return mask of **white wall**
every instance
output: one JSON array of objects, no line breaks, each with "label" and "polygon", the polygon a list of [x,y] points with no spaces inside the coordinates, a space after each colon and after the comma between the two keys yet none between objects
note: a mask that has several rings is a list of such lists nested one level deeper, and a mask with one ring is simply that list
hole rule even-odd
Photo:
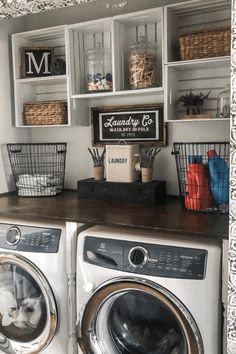
[{"label": "white wall", "polygon": [[[168,127],[168,146],[162,149],[162,152],[158,156],[155,166],[154,178],[166,180],[169,194],[178,194],[177,176],[174,157],[171,154],[172,143],[176,141],[222,141],[229,140],[229,122],[201,122],[171,123]],[[30,128],[31,140],[34,142],[55,142],[64,141],[68,143],[65,186],[68,188],[76,188],[77,180],[88,177],[92,177],[92,164],[90,156],[87,149],[91,144],[91,127],[76,127],[66,128]],[[102,5],[102,0],[99,0],[95,3],[86,4],[81,6],[70,7],[36,15],[30,15],[25,18],[25,30],[54,26],[55,25],[75,23],[90,20],[101,17],[106,17],[118,14],[120,10],[114,10],[106,11]],[[171,2],[178,2],[180,1],[158,0],[129,0],[129,6],[122,11],[125,12],[130,12],[164,5]],[[15,138],[7,136],[7,140],[12,139],[21,139],[24,135],[21,129],[16,130],[11,128],[11,132],[15,132]],[[106,101],[97,100],[96,105],[115,104],[118,102],[111,99]],[[126,103],[131,104],[130,99],[127,101],[123,99],[119,101],[119,105]],[[148,97],[142,102],[138,101],[138,103],[147,103]],[[5,123],[9,125],[10,119]],[[12,32],[18,32],[17,28]],[[13,29],[14,26],[8,29]]]},{"label": "white wall", "polygon": [[25,129],[20,129],[13,128],[13,89],[11,67],[11,57],[10,34],[13,32],[22,31],[24,24],[22,19],[15,20],[0,21],[0,141],[2,153],[0,155],[0,193],[6,192],[12,189],[12,179],[10,182],[9,167],[9,162],[6,153],[6,143],[22,141],[20,142],[25,142],[29,140],[30,134],[29,130]]}]

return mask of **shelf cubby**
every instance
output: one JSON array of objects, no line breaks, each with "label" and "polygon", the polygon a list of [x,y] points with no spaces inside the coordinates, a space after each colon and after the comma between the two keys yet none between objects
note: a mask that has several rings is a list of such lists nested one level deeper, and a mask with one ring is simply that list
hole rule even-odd
[{"label": "shelf cubby", "polygon": [[199,61],[189,61],[188,63],[178,62],[166,65],[166,85],[167,85],[165,94],[166,110],[166,121],[172,121],[181,120],[184,114],[184,108],[176,104],[177,100],[181,95],[185,95],[191,91],[196,94],[202,93],[205,94],[210,91],[209,98],[204,102],[202,114],[209,113],[211,118],[207,118],[210,120],[216,118],[217,102],[217,96],[224,88],[226,84],[229,84],[230,70],[230,60],[229,56],[224,58],[217,58]]},{"label": "shelf cubby", "polygon": [[[12,39],[13,67],[15,107],[15,123],[16,127],[26,127],[24,120],[24,103],[31,102],[58,100],[63,100],[67,101],[67,109],[68,113],[66,126],[70,126],[72,123],[72,108],[70,95],[68,90],[69,86],[69,75],[68,70],[66,34],[66,26],[56,26],[37,30],[13,34]],[[62,75],[53,75],[41,77],[24,77],[22,74],[22,52],[23,48],[32,48],[43,48],[48,47],[53,48],[53,60],[59,58],[64,60],[66,64],[66,73]]]},{"label": "shelf cubby", "polygon": [[194,1],[184,2],[166,6],[164,10],[165,31],[165,59],[166,63],[180,60],[179,45],[179,36],[182,34],[205,30],[209,30],[223,28],[231,25],[231,2],[228,0],[218,0],[212,1],[206,0],[192,0]]},{"label": "shelf cubby", "polygon": [[[129,74],[128,63],[128,57],[130,46],[137,42],[141,37],[145,38],[147,42],[156,44],[157,87],[157,92],[163,85],[162,77],[163,79],[163,8],[152,9],[140,12],[117,16],[113,17],[114,29],[114,43],[117,43],[114,47],[115,86],[115,91],[117,92],[129,90],[129,85],[128,78]],[[147,88],[142,90],[148,92],[156,88]],[[140,90],[131,90],[137,92]]]},{"label": "shelf cubby", "polygon": [[[217,96],[230,81],[230,56],[224,56],[187,60],[181,60],[180,52],[179,37],[182,34],[208,30],[218,29],[230,26],[231,18],[231,4],[229,0],[218,0],[214,1],[196,0],[165,6],[164,12],[165,58],[165,120],[169,122],[184,121],[196,121],[219,120],[216,116],[217,106]],[[181,105],[176,105],[177,99],[182,95],[189,93],[191,91],[196,94],[202,93],[205,94],[210,91],[209,98],[204,102],[202,114],[210,114],[210,118],[200,119],[182,119],[185,111]]]},{"label": "shelf cubby", "polygon": [[[110,92],[106,92],[100,91],[93,93],[87,92],[86,76],[85,59],[85,54],[87,50],[95,49],[96,44],[101,43],[103,47],[107,50],[112,52],[112,32],[111,18],[106,18],[101,20],[91,21],[85,23],[72,25],[68,26],[69,37],[69,41],[70,53],[69,52],[71,70],[70,81],[71,93],[73,98],[88,98],[92,95],[103,95],[110,94]],[[114,86],[114,73],[112,68],[111,72],[113,79],[113,88]]]}]

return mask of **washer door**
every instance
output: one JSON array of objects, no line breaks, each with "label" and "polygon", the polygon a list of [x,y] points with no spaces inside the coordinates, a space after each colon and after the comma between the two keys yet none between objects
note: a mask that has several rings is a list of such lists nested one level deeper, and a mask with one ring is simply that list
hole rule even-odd
[{"label": "washer door", "polygon": [[135,281],[121,281],[106,285],[100,289],[92,296],[85,309],[82,322],[81,333],[81,340],[80,344],[84,353],[105,354],[109,353],[120,354],[204,354],[200,333],[195,322],[190,314],[180,301],[164,288],[155,284],[139,280],[136,277]]},{"label": "washer door", "polygon": [[0,351],[13,354],[14,353],[29,354],[41,352],[49,343],[54,336],[57,324],[57,315],[56,304],[51,287],[44,276],[36,266],[24,257],[18,255],[1,253],[0,256]]}]

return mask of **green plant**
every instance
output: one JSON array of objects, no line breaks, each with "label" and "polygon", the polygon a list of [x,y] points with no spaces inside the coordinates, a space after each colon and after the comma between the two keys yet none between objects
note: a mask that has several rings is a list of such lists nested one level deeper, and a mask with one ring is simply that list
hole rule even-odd
[{"label": "green plant", "polygon": [[93,149],[88,148],[89,151],[92,157],[93,162],[95,167],[99,167],[104,166],[105,149],[105,147],[100,155],[100,152],[99,154],[98,148],[91,148]]},{"label": "green plant", "polygon": [[186,114],[199,114],[201,111],[201,107],[203,106],[204,102],[208,97],[211,91],[211,89],[205,96],[201,91],[200,94],[194,94],[191,89],[190,94],[181,95],[176,102],[176,104],[180,104],[184,107],[186,108]]},{"label": "green plant", "polygon": [[140,150],[140,166],[146,168],[152,168],[153,166],[154,161],[156,156],[161,150],[160,148],[153,148],[145,147]]}]

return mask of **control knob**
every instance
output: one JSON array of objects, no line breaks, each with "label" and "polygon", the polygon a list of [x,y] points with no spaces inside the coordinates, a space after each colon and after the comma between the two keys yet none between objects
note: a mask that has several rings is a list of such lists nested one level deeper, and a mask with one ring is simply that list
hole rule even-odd
[{"label": "control knob", "polygon": [[131,249],[128,256],[129,263],[134,267],[141,267],[147,262],[148,258],[148,253],[146,249],[140,246],[136,246]]},{"label": "control knob", "polygon": [[21,237],[21,233],[19,228],[14,226],[12,227],[11,227],[7,230],[6,239],[7,244],[12,245],[10,246],[16,245],[19,241]]}]

